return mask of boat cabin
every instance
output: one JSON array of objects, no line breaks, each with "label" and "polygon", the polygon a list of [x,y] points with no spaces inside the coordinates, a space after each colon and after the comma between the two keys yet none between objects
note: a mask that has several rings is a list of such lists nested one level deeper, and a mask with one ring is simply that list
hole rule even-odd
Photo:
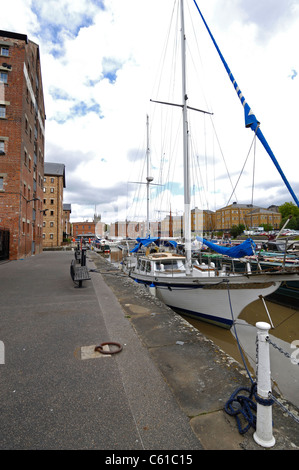
[{"label": "boat cabin", "polygon": [[[142,256],[138,257],[135,267],[135,272],[145,275],[160,276],[180,276],[186,272],[185,264],[186,260],[185,256],[179,254],[168,252],[155,252],[157,253],[152,253],[146,256]],[[203,263],[199,264],[197,260],[193,260],[192,266],[193,268],[193,276],[198,277],[207,276],[215,276],[216,273],[215,264],[210,262],[209,264]]]},{"label": "boat cabin", "polygon": [[174,253],[163,252],[161,253],[152,253],[147,256],[143,257],[139,257],[137,261],[136,270],[141,273],[147,274],[176,274],[174,273],[182,274],[185,270],[185,257]]}]

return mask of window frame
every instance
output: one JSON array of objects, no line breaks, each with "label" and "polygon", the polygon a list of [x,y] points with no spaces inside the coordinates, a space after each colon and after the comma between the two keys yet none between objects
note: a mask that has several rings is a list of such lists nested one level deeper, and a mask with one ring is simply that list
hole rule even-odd
[{"label": "window frame", "polygon": [[[8,73],[4,71],[0,70],[0,83],[7,84],[8,82]],[[5,78],[5,79],[2,78],[6,77]]]},{"label": "window frame", "polygon": [[0,48],[0,55],[5,57],[9,57],[9,48],[10,47],[1,45]]},{"label": "window frame", "polygon": [[[0,104],[0,119],[6,119],[6,105]],[[3,113],[3,114],[2,116],[1,110],[5,111]]]}]

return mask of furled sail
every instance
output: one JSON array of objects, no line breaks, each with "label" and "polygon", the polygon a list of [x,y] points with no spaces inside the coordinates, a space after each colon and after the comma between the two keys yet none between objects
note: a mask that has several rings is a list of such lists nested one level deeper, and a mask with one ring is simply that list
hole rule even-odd
[{"label": "furled sail", "polygon": [[299,208],[299,201],[297,197],[292,189],[279,164],[273,153],[262,132],[260,128],[260,124],[249,105],[247,103],[237,83],[224,58],[209,28],[197,4],[196,0],[193,0],[196,7],[204,23],[209,34],[218,53],[225,68],[241,102],[244,108],[245,116],[245,127],[250,128],[254,131],[262,144],[275,165],[283,180],[285,184],[297,205]]},{"label": "furled sail", "polygon": [[253,240],[249,238],[239,245],[231,247],[226,247],[215,244],[203,238],[197,236],[196,239],[202,243],[218,253],[234,258],[240,258],[246,256],[250,256],[254,255],[254,250],[256,246]]}]

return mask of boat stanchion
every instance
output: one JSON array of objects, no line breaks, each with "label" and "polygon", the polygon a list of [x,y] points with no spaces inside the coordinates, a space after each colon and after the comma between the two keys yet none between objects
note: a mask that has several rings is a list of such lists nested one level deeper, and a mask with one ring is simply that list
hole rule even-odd
[{"label": "boat stanchion", "polygon": [[257,369],[256,373],[257,379],[257,390],[256,397],[257,405],[256,430],[253,436],[254,439],[257,444],[263,447],[269,448],[275,446],[275,439],[272,430],[272,402],[269,398],[271,391],[271,381],[270,362],[269,343],[268,341],[270,325],[265,322],[256,322],[257,334]]}]

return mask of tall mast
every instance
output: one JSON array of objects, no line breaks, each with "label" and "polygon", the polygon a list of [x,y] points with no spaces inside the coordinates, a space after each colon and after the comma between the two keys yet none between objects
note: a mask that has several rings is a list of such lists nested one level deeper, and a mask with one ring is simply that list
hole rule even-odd
[{"label": "tall mast", "polygon": [[146,236],[150,236],[150,216],[149,211],[150,211],[149,207],[150,201],[150,184],[153,180],[153,177],[149,176],[150,164],[149,158],[150,154],[149,135],[149,117],[147,114],[146,118],[147,118],[146,122],[147,128],[147,149],[146,153],[147,157],[147,175],[146,179],[147,183],[147,219],[146,232]]},{"label": "tall mast", "polygon": [[184,234],[185,242],[186,264],[186,270],[187,274],[190,273],[191,263],[191,229],[190,184],[190,166],[189,162],[188,139],[187,103],[188,97],[186,91],[186,44],[184,18],[184,1],[182,0],[180,3],[181,7],[181,41],[182,63],[182,87],[183,109],[183,145],[184,167]]}]

